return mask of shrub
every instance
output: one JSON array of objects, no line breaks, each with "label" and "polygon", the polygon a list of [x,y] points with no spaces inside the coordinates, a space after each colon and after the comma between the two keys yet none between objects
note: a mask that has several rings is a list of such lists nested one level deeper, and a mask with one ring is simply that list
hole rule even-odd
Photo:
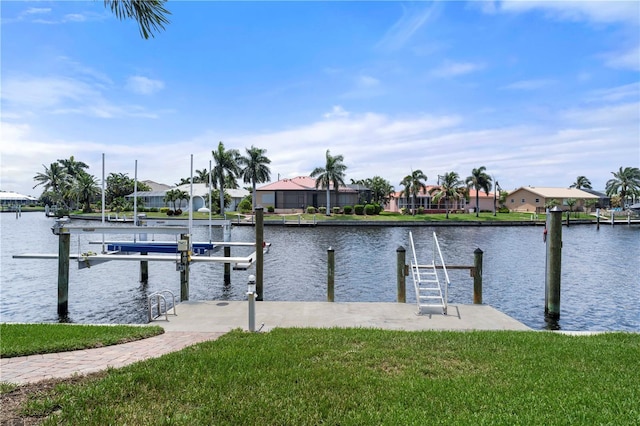
[{"label": "shrub", "polygon": [[363,215],[364,213],[365,206],[360,204],[354,206],[355,214],[358,215]]},{"label": "shrub", "polygon": [[406,208],[404,207],[400,209],[400,211],[402,215],[406,215],[410,214],[410,212],[408,208]]},{"label": "shrub", "polygon": [[499,208],[498,212],[501,213],[509,213],[510,211],[508,207],[503,206]]},{"label": "shrub", "polygon": [[159,211],[161,213],[167,213],[169,210],[169,208],[167,207],[161,207]]},{"label": "shrub", "polygon": [[311,206],[308,206],[306,209],[307,214],[315,214],[316,212],[316,211],[315,207]]},{"label": "shrub", "polygon": [[322,206],[318,208],[318,210],[320,214],[326,214],[327,210],[326,207]]},{"label": "shrub", "polygon": [[340,212],[340,207],[334,207],[332,208],[333,214],[339,214]]},{"label": "shrub", "polygon": [[348,205],[347,205],[343,207],[343,210],[344,214],[352,214],[353,210],[353,207]]},{"label": "shrub", "polygon": [[420,215],[424,214],[425,210],[423,206],[420,206],[418,209],[418,214],[422,214]]},{"label": "shrub", "polygon": [[375,206],[375,213],[376,215],[380,214],[382,210],[383,210],[381,205],[377,203],[372,204]]},{"label": "shrub", "polygon": [[366,206],[365,204],[364,210],[366,215],[374,215],[376,214],[376,210],[375,206],[371,204],[367,204]]},{"label": "shrub", "polygon": [[273,213],[275,209],[274,210],[274,206],[269,205],[268,207],[267,205],[267,212],[269,213]]},{"label": "shrub", "polygon": [[166,212],[167,216],[172,216],[174,215],[174,211],[172,210],[167,210]]},{"label": "shrub", "polygon": [[183,211],[181,209],[177,209],[174,211],[174,215],[177,216],[182,215]]},{"label": "shrub", "polygon": [[252,203],[246,199],[244,199],[239,203],[238,208],[238,210],[243,213],[250,212],[252,209]]}]

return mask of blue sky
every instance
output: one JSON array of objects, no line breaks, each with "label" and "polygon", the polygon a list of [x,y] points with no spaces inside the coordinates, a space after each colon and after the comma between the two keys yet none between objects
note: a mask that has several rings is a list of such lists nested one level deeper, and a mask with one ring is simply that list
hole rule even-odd
[{"label": "blue sky", "polygon": [[190,158],[193,153],[195,169],[208,169],[212,151],[220,141],[243,152],[252,145],[266,149],[271,162],[272,179],[308,175],[315,167],[324,165],[325,150],[344,155],[347,181],[381,175],[400,191],[399,181],[412,170],[421,169],[433,185],[443,173],[456,170],[463,179],[481,165],[508,191],[524,185],[567,187],[582,174],[599,190],[619,167],[640,167],[640,1],[552,2],[254,2],[168,1],[171,23],[153,39],[142,40],[134,21],[119,21],[97,1],[5,1],[1,2],[1,188],[39,196],[32,177],[54,161],[72,156],[91,165],[88,171],[100,179],[102,152],[106,158],[106,172],[134,174],[134,163],[138,160],[138,178],[173,184],[190,174]]}]

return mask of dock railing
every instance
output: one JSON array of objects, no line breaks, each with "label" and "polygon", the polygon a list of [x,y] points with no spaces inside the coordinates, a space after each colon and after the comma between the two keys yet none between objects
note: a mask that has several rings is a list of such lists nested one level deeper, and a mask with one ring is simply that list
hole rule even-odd
[{"label": "dock railing", "polygon": [[446,313],[446,308],[448,304],[448,288],[450,284],[450,281],[446,266],[443,257],[437,236],[435,232],[433,232],[433,239],[434,243],[433,254],[434,264],[436,259],[435,253],[438,252],[438,257],[440,261],[443,272],[444,270],[445,282],[444,296],[445,310]]}]

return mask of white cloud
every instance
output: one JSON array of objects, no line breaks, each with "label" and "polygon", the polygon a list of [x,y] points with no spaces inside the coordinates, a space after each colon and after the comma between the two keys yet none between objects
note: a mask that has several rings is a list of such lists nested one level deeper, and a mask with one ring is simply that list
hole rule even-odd
[{"label": "white cloud", "polygon": [[625,51],[616,52],[612,52],[605,55],[606,59],[605,64],[611,68],[620,69],[626,69],[634,71],[640,71],[640,44]]},{"label": "white cloud", "polygon": [[512,83],[507,85],[503,87],[503,89],[514,90],[536,90],[553,84],[555,81],[548,79],[532,79],[530,80],[523,80]]},{"label": "white cloud", "polygon": [[380,81],[377,79],[373,77],[365,75],[362,75],[358,77],[357,81],[357,85],[360,87],[365,88],[376,87],[380,85]]},{"label": "white cloud", "polygon": [[640,101],[640,82],[636,82],[628,84],[604,89],[595,90],[588,94],[587,100],[591,102],[615,102],[633,99],[631,100]]},{"label": "white cloud", "polygon": [[535,10],[539,10],[545,12],[547,17],[559,20],[580,21],[585,21],[597,23],[607,23],[624,22],[634,24],[640,23],[640,4],[636,1],[558,1],[536,0],[512,0],[499,2],[497,10],[513,13],[523,13]]},{"label": "white cloud", "polygon": [[[399,188],[399,182],[410,170],[420,168],[428,175],[428,183],[435,183],[438,174],[456,170],[464,178],[473,168],[484,165],[506,190],[525,185],[550,186],[567,186],[579,175],[587,175],[597,189],[603,187],[610,172],[640,156],[638,117],[639,101],[608,104],[594,103],[587,107],[555,112],[556,122],[488,128],[469,125],[461,116],[419,114],[411,116],[395,116],[373,112],[351,113],[338,104],[319,120],[276,131],[223,135],[216,131],[206,131],[161,145],[163,149],[150,149],[142,140],[140,144],[128,144],[123,142],[97,143],[91,140],[50,140],[32,135],[27,125],[3,122],[2,167],[2,189],[31,193],[32,177],[46,164],[71,155],[88,163],[92,174],[98,175],[100,170],[100,154],[105,151],[107,158],[107,172],[124,172],[132,176],[134,159],[139,159],[139,178],[172,184],[189,174],[190,154],[194,155],[194,169],[206,168],[216,141],[223,140],[227,147],[241,149],[253,145],[267,150],[273,176],[290,177],[309,174],[312,169],[322,164],[326,149],[344,155],[348,179],[359,179],[380,175]],[[610,93],[629,91],[633,89],[613,88]],[[603,99],[609,95],[603,90]]]},{"label": "white cloud", "polygon": [[164,88],[164,82],[159,80],[155,80],[142,76],[132,76],[128,78],[126,85],[127,89],[135,93],[146,95],[150,95],[156,93]]},{"label": "white cloud", "polygon": [[109,89],[102,84],[91,81],[85,81],[69,77],[38,77],[24,76],[19,78],[5,77],[1,94],[2,99],[6,102],[3,113],[7,113],[20,116],[36,112],[41,115],[54,114],[73,114],[104,118],[129,117],[156,118],[160,115],[158,111],[151,111],[143,106],[109,100],[106,96],[114,96]]},{"label": "white cloud", "polygon": [[81,14],[68,14],[64,16],[63,21],[66,22],[84,22],[88,19],[85,15]]},{"label": "white cloud", "polygon": [[413,36],[418,30],[431,20],[435,19],[440,8],[440,6],[436,1],[426,6],[423,4],[418,3],[418,6],[409,5],[411,6],[402,5],[403,11],[401,18],[389,29],[381,40],[377,43],[376,47],[385,50],[395,50],[403,47]]},{"label": "white cloud", "polygon": [[379,96],[385,93],[385,90],[382,85],[380,80],[369,75],[361,74],[356,77],[354,83],[354,87],[347,92],[341,95],[342,98],[349,99],[364,99]]},{"label": "white cloud", "polygon": [[51,12],[53,10],[50,8],[38,8],[32,7],[25,10],[22,14],[22,15],[26,15],[43,14],[47,14]]},{"label": "white cloud", "polygon": [[334,106],[333,106],[331,111],[323,115],[326,119],[341,118],[347,117],[351,114],[349,112],[345,110],[342,106],[338,105]]},{"label": "white cloud", "polygon": [[431,75],[438,77],[453,77],[466,74],[472,73],[484,69],[485,65],[481,63],[463,62],[446,62],[438,68],[432,71]]}]

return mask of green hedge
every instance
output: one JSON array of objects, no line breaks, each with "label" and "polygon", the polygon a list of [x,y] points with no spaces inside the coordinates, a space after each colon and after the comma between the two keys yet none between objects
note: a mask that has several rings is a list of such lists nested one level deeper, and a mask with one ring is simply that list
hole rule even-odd
[{"label": "green hedge", "polygon": [[348,205],[344,206],[343,205],[343,210],[344,214],[352,214],[353,210],[353,207]]},{"label": "green hedge", "polygon": [[355,214],[358,215],[364,215],[365,206],[360,204],[354,206]]}]

